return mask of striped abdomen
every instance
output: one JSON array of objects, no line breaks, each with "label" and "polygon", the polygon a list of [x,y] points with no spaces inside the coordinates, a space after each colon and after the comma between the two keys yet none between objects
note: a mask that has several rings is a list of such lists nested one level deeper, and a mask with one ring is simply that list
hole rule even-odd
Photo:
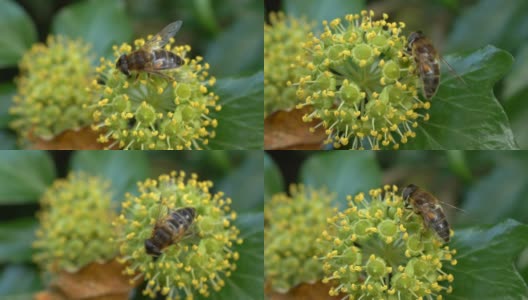
[{"label": "striped abdomen", "polygon": [[423,211],[423,216],[424,220],[432,230],[434,230],[440,238],[442,238],[445,242],[449,242],[450,238],[450,227],[447,221],[444,213],[441,207],[437,204],[432,210],[427,211]]},{"label": "striped abdomen", "polygon": [[196,214],[195,209],[191,207],[186,207],[184,208],[177,209],[171,212],[161,220],[156,223],[151,237],[145,241],[146,252],[151,255],[156,256],[161,255],[161,251],[165,248],[179,241],[185,234],[193,222]]},{"label": "striped abdomen", "polygon": [[139,50],[140,51],[135,51],[127,55],[128,69],[132,70],[141,71],[141,70],[150,71],[163,70],[176,68],[180,66],[184,63],[183,59],[179,56],[169,51],[163,50],[155,50],[150,52]]},{"label": "striped abdomen", "polygon": [[415,47],[413,54],[415,61],[417,65],[419,75],[422,81],[423,87],[423,93],[424,97],[428,99],[432,98],[435,94],[439,86],[440,80],[440,68],[437,56],[436,51],[430,44],[423,44]]}]

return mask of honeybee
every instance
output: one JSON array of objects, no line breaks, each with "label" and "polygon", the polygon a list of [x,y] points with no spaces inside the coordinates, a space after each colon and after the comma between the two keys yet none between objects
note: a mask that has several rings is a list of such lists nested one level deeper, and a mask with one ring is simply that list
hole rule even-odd
[{"label": "honeybee", "polygon": [[173,52],[162,49],[169,41],[180,29],[182,25],[182,21],[178,20],[168,25],[150,39],[139,49],[128,54],[124,54],[120,56],[116,63],[116,68],[126,75],[130,77],[130,71],[142,71],[160,76],[172,81],[171,77],[161,72],[163,70],[174,69],[179,67],[184,64],[184,60],[179,56]]},{"label": "honeybee", "polygon": [[411,184],[403,189],[402,194],[403,198],[406,203],[406,206],[412,206],[415,213],[421,215],[427,227],[433,229],[440,238],[446,243],[450,241],[450,227],[438,199],[424,190],[413,184]]},{"label": "honeybee", "polygon": [[459,76],[456,73],[448,63],[440,57],[437,51],[430,40],[420,31],[416,31],[411,33],[408,38],[406,52],[414,58],[418,69],[418,74],[422,82],[422,90],[423,96],[427,99],[431,99],[436,93],[438,89],[440,81],[440,66],[439,61],[442,60],[459,80],[465,84],[464,80]]},{"label": "honeybee", "polygon": [[152,232],[151,237],[145,240],[145,247],[146,253],[153,256],[153,260],[155,260],[161,255],[163,250],[171,245],[175,244],[181,240],[188,232],[196,216],[196,210],[191,207],[184,207],[168,212],[166,216],[157,219]]}]

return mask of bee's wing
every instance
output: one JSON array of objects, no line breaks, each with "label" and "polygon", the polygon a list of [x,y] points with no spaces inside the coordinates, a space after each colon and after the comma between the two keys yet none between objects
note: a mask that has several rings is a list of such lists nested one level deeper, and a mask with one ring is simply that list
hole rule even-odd
[{"label": "bee's wing", "polygon": [[454,69],[443,57],[440,57],[440,58],[445,64],[453,75],[460,81],[465,85],[468,86],[466,82],[463,79]]},{"label": "bee's wing", "polygon": [[160,201],[158,205],[158,211],[156,219],[156,223],[155,223],[156,225],[160,223],[160,221],[165,217],[162,217],[163,206],[166,206],[163,203],[162,199],[160,197]]},{"label": "bee's wing", "polygon": [[179,20],[169,24],[145,43],[144,49],[151,50],[159,49],[166,45],[173,36],[179,31],[181,27],[183,22]]}]

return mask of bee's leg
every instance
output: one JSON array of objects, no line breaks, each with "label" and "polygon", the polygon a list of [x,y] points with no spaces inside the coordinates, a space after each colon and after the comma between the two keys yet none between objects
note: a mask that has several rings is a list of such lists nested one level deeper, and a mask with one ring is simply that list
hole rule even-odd
[{"label": "bee's leg", "polygon": [[[135,77],[134,84],[138,84],[137,83],[139,79],[139,75],[140,76],[139,72],[138,72]],[[132,75],[128,76],[131,77],[131,76]]]}]

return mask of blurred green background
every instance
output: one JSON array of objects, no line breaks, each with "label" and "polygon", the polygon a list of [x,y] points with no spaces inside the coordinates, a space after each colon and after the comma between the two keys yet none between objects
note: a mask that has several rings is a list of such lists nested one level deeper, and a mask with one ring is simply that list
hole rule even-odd
[{"label": "blurred green background", "polygon": [[[500,104],[493,107],[493,111],[504,110],[508,120],[502,121],[500,127],[512,129],[516,142],[520,149],[528,149],[528,85],[528,24],[528,1],[524,0],[392,0],[329,0],[325,1],[309,0],[266,0],[266,15],[271,11],[283,11],[287,14],[299,17],[304,16],[320,25],[322,20],[331,20],[349,13],[357,13],[363,9],[372,9],[378,16],[386,12],[390,17],[389,21],[404,21],[408,32],[422,30],[432,41],[441,54],[468,53],[489,45],[508,51],[514,58],[513,67],[507,68],[506,75],[495,84],[493,91]],[[481,104],[480,109],[490,115],[494,112],[488,110],[492,103]],[[456,124],[459,130],[466,130],[462,121]],[[474,131],[472,135],[478,138],[478,132]],[[423,147],[411,147],[411,149],[423,149]],[[443,147],[443,149],[461,149],[457,148]],[[467,149],[478,149],[476,146]],[[476,128],[480,124],[473,124]],[[469,118],[465,117],[466,123]]]},{"label": "blurred green background", "polygon": [[[132,43],[135,38],[142,37],[159,32],[164,26],[176,20],[183,20],[182,28],[175,37],[177,44],[189,44],[192,48],[190,56],[203,56],[205,61],[211,66],[210,74],[220,80],[227,79],[224,84],[218,84],[216,92],[221,95],[224,101],[229,101],[217,118],[228,128],[220,129],[217,133],[224,145],[211,147],[222,149],[260,149],[262,134],[254,134],[258,139],[246,138],[247,142],[244,146],[239,140],[231,141],[226,136],[239,137],[241,129],[255,130],[259,128],[261,121],[258,117],[262,114],[262,88],[253,86],[262,81],[263,59],[263,26],[259,21],[264,13],[264,7],[260,0],[228,0],[224,1],[204,0],[76,0],[45,0],[0,0],[0,74],[0,149],[12,149],[16,147],[15,133],[7,127],[12,118],[8,112],[16,88],[13,80],[18,74],[18,62],[22,56],[34,43],[44,42],[49,34],[60,34],[72,37],[81,37],[92,45],[95,53],[92,58],[95,66],[99,63],[99,57],[109,57],[113,60],[112,45],[119,45],[124,42]],[[230,81],[228,79],[246,77],[248,80]],[[234,124],[229,119],[237,119],[238,123]]]},{"label": "blurred green background", "polygon": [[[220,293],[212,295],[211,299],[262,299],[263,295],[263,164],[263,151],[183,151],[179,152],[157,151],[152,152],[132,151],[50,151],[0,151],[0,299],[31,299],[31,293],[45,288],[39,271],[31,260],[32,251],[31,244],[34,239],[34,231],[38,224],[35,215],[39,208],[39,197],[52,183],[55,179],[65,177],[70,171],[79,170],[110,180],[113,197],[117,209],[126,192],[136,193],[138,181],[168,173],[172,170],[184,170],[187,174],[197,173],[200,180],[211,180],[214,184],[212,192],[222,191],[233,200],[232,207],[238,214],[236,225],[241,229],[241,236],[245,241],[239,248],[240,255],[239,266]],[[132,299],[143,299],[139,290]]]},{"label": "blurred green background", "polygon": [[[290,183],[302,183],[314,187],[326,186],[328,190],[337,193],[337,203],[341,208],[346,207],[346,195],[354,195],[385,184],[395,184],[401,188],[413,183],[429,191],[444,203],[443,208],[451,225],[455,231],[455,236],[448,246],[458,249],[458,265],[448,269],[455,275],[454,294],[445,299],[524,299],[528,293],[528,211],[528,151],[363,151],[359,152],[341,151],[326,152],[318,151],[269,151],[264,158],[265,198],[269,199],[272,194],[286,190]],[[458,207],[464,212],[451,208],[448,204]]]}]

